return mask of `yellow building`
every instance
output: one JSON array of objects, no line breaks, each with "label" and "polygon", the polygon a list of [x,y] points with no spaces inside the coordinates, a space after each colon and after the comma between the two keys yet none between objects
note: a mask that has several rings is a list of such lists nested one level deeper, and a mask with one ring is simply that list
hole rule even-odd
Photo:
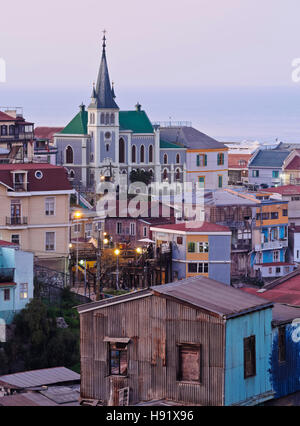
[{"label": "yellow building", "polygon": [[74,191],[69,182],[64,168],[47,164],[1,164],[0,169],[0,237],[4,240],[19,244],[22,250],[33,252],[39,262],[54,269],[62,271],[66,270],[69,251],[69,214],[70,196]]}]

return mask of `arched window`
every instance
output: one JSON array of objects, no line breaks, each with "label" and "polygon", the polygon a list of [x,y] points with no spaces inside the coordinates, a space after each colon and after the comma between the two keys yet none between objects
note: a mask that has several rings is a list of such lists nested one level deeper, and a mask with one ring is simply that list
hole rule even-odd
[{"label": "arched window", "polygon": [[144,163],[145,161],[145,149],[143,144],[140,149],[140,163]]},{"label": "arched window", "polygon": [[163,161],[164,164],[168,164],[168,155],[166,154],[164,154]]},{"label": "arched window", "polygon": [[150,145],[149,148],[149,163],[153,163],[153,145]]},{"label": "arched window", "polygon": [[100,123],[103,124],[105,124],[105,117],[104,113],[101,113]]},{"label": "arched window", "polygon": [[111,114],[110,118],[111,116],[110,120],[111,124],[114,124],[115,122],[115,117],[114,113],[111,113]]},{"label": "arched window", "polygon": [[176,172],[175,179],[178,180],[180,180],[180,169],[178,168],[177,167]]},{"label": "arched window", "polygon": [[176,158],[176,164],[180,164],[180,155],[181,154],[177,153]]},{"label": "arched window", "polygon": [[119,162],[121,163],[125,163],[125,143],[122,137],[119,141]]},{"label": "arched window", "polygon": [[75,176],[75,174],[74,170],[70,170],[69,174],[69,178],[72,180],[74,180]]},{"label": "arched window", "polygon": [[168,178],[168,170],[166,169],[164,169],[163,174],[163,180],[167,180]]},{"label": "arched window", "polygon": [[133,144],[132,149],[131,153],[132,153],[131,157],[132,157],[131,159],[132,163],[136,163],[136,146],[134,145]]},{"label": "arched window", "polygon": [[66,163],[69,164],[73,164],[73,150],[71,146],[68,146],[66,149]]},{"label": "arched window", "polygon": [[106,113],[105,120],[105,124],[109,124],[109,113]]}]

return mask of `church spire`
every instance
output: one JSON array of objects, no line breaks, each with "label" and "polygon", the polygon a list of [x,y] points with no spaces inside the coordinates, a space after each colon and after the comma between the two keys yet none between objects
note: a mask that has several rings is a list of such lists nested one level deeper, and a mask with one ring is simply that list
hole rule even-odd
[{"label": "church spire", "polygon": [[92,97],[92,102],[89,106],[100,109],[117,109],[119,108],[114,99],[114,92],[111,87],[108,69],[106,57],[106,32],[104,29],[103,34],[104,32],[102,47],[103,48],[101,62],[97,81],[96,86],[93,90]]}]

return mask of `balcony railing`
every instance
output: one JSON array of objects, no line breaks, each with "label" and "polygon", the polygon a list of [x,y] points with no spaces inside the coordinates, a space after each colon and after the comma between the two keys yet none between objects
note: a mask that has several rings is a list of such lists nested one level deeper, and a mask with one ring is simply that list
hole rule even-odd
[{"label": "balcony railing", "polygon": [[14,279],[14,273],[15,269],[13,268],[1,268],[0,266],[0,283],[12,282]]},{"label": "balcony railing", "polygon": [[26,225],[28,224],[28,220],[27,217],[23,217],[15,216],[13,217],[6,217],[6,226],[11,226]]},{"label": "balcony railing", "polygon": [[256,251],[263,250],[276,249],[280,249],[286,247],[288,247],[288,239],[280,239],[282,240],[278,240],[265,242],[255,246]]}]

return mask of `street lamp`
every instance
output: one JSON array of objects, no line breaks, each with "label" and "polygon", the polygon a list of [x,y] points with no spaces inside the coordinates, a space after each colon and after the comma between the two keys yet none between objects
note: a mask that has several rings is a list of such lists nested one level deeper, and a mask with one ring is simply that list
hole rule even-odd
[{"label": "street lamp", "polygon": [[[79,230],[77,226],[77,242],[76,257],[76,283],[78,283],[78,271],[79,273],[78,264],[78,257],[79,239]],[[74,219],[78,220],[77,221],[77,225],[78,225],[79,221],[82,217],[82,213],[80,211],[76,211],[74,214]]]},{"label": "street lamp", "polygon": [[142,248],[138,247],[136,250],[137,253],[140,254],[142,253]]},{"label": "street lamp", "polygon": [[114,252],[115,256],[116,254],[117,259],[117,263],[116,278],[116,287],[118,291],[119,289],[119,260],[120,250],[118,249],[117,248]]}]

